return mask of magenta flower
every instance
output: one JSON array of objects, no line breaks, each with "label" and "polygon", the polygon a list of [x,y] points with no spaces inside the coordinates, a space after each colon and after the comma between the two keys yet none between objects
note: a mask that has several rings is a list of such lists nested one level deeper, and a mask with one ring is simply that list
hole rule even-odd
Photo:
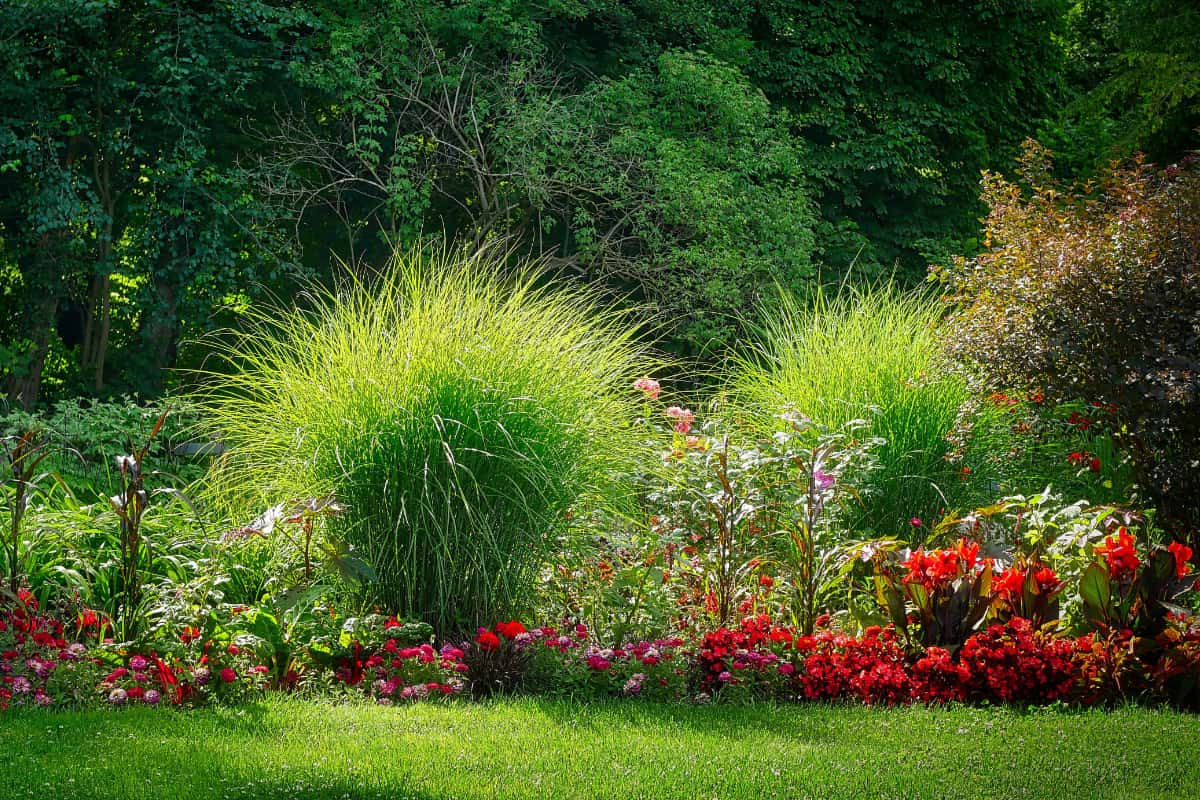
[{"label": "magenta flower", "polygon": [[598,655],[587,657],[586,663],[589,668],[596,671],[607,671],[610,667],[612,663],[603,657]]},{"label": "magenta flower", "polygon": [[144,703],[148,705],[156,705],[160,702],[161,696],[157,690],[148,689],[143,696]]},{"label": "magenta flower", "polygon": [[814,484],[818,490],[823,491],[830,489],[835,484],[835,479],[833,475],[818,469],[813,472],[812,479]]}]

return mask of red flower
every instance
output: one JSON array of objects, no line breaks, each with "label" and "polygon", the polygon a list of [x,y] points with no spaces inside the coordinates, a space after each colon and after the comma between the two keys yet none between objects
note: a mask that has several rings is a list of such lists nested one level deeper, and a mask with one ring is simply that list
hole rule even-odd
[{"label": "red flower", "polygon": [[769,587],[773,586],[774,582],[773,577],[765,574],[760,576],[759,581],[759,585],[763,587]]},{"label": "red flower", "polygon": [[1078,452],[1071,452],[1068,457],[1068,462],[1073,466],[1078,466],[1082,464],[1085,458],[1085,454]]},{"label": "red flower", "polygon": [[525,627],[520,621],[513,620],[508,622],[503,622],[497,623],[494,627],[495,632],[507,638],[511,639],[527,631]]},{"label": "red flower", "polygon": [[1014,567],[1003,571],[996,576],[993,582],[993,592],[1010,604],[1015,604],[1022,595],[1026,577],[1024,572]]},{"label": "red flower", "polygon": [[221,670],[219,674],[222,681],[226,683],[233,683],[237,678],[236,672],[231,668],[228,667]]},{"label": "red flower", "polygon": [[98,626],[99,619],[95,611],[88,609],[78,615],[77,623],[80,630],[91,627]]},{"label": "red flower", "polygon": [[1040,592],[1047,593],[1052,591],[1057,588],[1062,581],[1052,568],[1043,566],[1041,569],[1034,573],[1034,579],[1038,586]]},{"label": "red flower", "polygon": [[1100,472],[1101,468],[1101,462],[1099,458],[1094,457],[1089,460],[1089,467],[1090,471],[1095,472]]},{"label": "red flower", "polygon": [[1189,562],[1193,555],[1193,549],[1179,542],[1172,542],[1167,548],[1174,558],[1176,575],[1180,578],[1187,574]]},{"label": "red flower", "polygon": [[[926,554],[922,548],[917,548],[903,564],[909,570],[902,580],[907,583],[919,583],[931,592],[936,591],[958,577],[960,556],[956,550],[933,550]],[[973,553],[968,547],[967,551],[973,557],[977,550],[977,545]]]},{"label": "red flower", "polygon": [[963,538],[960,538],[955,547],[955,551],[964,564],[965,571],[970,572],[976,564],[980,547],[977,542],[970,542]]},{"label": "red flower", "polygon": [[500,639],[496,634],[490,631],[484,630],[479,633],[476,638],[476,643],[483,651],[494,651],[498,649],[500,645]]},{"label": "red flower", "polygon": [[200,637],[200,630],[194,627],[189,626],[184,628],[179,637],[180,641],[185,644],[189,644]]},{"label": "red flower", "polygon": [[1118,529],[1116,540],[1112,536],[1106,537],[1104,543],[1094,548],[1095,553],[1104,557],[1110,570],[1111,577],[1118,579],[1132,577],[1141,563],[1136,553],[1134,536],[1123,526]]}]

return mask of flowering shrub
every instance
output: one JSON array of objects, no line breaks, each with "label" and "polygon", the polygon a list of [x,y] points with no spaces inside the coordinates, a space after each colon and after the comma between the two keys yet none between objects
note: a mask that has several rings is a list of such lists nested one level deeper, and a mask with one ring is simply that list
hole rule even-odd
[{"label": "flowering shrub", "polygon": [[802,690],[803,697],[809,700],[834,700],[852,697],[869,704],[897,705],[912,700],[912,686],[906,667],[906,655],[892,628],[881,629],[877,626],[869,626],[860,639],[825,631],[798,639],[795,646],[803,659],[802,668],[796,674],[796,681]]},{"label": "flowering shrub", "polygon": [[1164,631],[1170,615],[1184,613],[1178,602],[1184,595],[1194,590],[1199,577],[1191,572],[1192,548],[1177,542],[1167,546],[1152,546],[1143,556],[1139,554],[1137,539],[1123,526],[1093,548],[1094,560],[1084,572],[1079,584],[1079,593],[1087,621],[1100,630],[1131,629],[1141,636],[1152,638]]},{"label": "flowering shrub", "polygon": [[1003,625],[995,624],[968,639],[959,652],[960,662],[969,671],[968,694],[979,698],[1008,703],[1049,703],[1068,698],[1075,681],[1072,663],[1072,642],[1033,628],[1027,619],[1013,618]]},{"label": "flowering shrub", "polygon": [[36,601],[26,592],[21,589],[18,604],[8,609],[0,608],[0,709],[7,708],[10,704],[47,706],[63,700],[72,700],[82,695],[97,678],[98,670],[88,657],[88,648],[80,643],[68,643],[64,636],[64,626],[60,621],[38,614]]},{"label": "flowering shrub", "polygon": [[701,640],[697,658],[700,690],[711,693],[716,691],[744,696],[783,696],[796,673],[796,666],[793,662],[793,652],[796,635],[793,629],[772,624],[771,618],[764,614],[744,618],[738,628],[721,627],[704,635]]},{"label": "flowering shrub", "polygon": [[462,643],[464,667],[463,671],[470,682],[472,690],[477,696],[513,690],[521,683],[529,666],[531,655],[530,645],[544,635],[544,629],[528,630],[519,620],[495,623],[491,629],[480,627],[473,641]]},{"label": "flowering shrub", "polygon": [[994,617],[1001,619],[1019,617],[1030,620],[1036,627],[1059,619],[1058,597],[1066,587],[1066,582],[1060,579],[1057,573],[1036,558],[1018,555],[1014,563],[994,576],[992,583]]},{"label": "flowering shrub", "polygon": [[935,646],[927,649],[924,655],[915,661],[910,671],[913,699],[928,704],[943,704],[951,702],[961,702],[967,700],[970,683],[970,670],[968,666],[954,660],[948,650]]},{"label": "flowering shrub", "polygon": [[791,410],[780,415],[787,427],[770,435],[709,421],[693,431],[694,415],[674,406],[665,413],[676,422],[672,450],[666,455],[662,486],[647,495],[654,525],[673,559],[668,565],[683,611],[694,610],[698,628],[727,625],[746,614],[766,612],[777,615],[787,606],[801,630],[812,631],[813,622],[833,594],[846,588],[843,571],[852,545],[842,540],[836,524],[844,502],[856,496],[854,485],[874,467],[872,452],[881,442],[864,434],[866,422],[857,419],[830,430]]},{"label": "flowering shrub", "polygon": [[1200,447],[1200,350],[1195,345],[1200,313],[1200,171],[1193,156],[1162,171],[1139,161],[1118,167],[1087,186],[1063,186],[1050,175],[1048,152],[1031,142],[1021,167],[1026,187],[992,173],[984,177],[983,201],[991,208],[985,223],[984,252],[971,260],[960,260],[948,274],[958,310],[949,327],[952,352],[977,365],[997,388],[1015,387],[1044,393],[1047,402],[1092,399],[1110,408],[1121,445],[1134,459],[1137,481],[1162,516],[1185,529],[1198,529],[1200,513],[1194,499],[1200,495],[1200,474],[1194,456]]}]

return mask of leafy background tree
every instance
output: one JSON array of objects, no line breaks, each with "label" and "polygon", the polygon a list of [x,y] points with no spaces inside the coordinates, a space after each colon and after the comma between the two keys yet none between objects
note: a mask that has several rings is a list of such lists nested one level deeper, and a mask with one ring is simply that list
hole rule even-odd
[{"label": "leafy background tree", "polygon": [[927,264],[977,249],[979,173],[1009,166],[1021,140],[1036,133],[1058,150],[1060,168],[1085,178],[1105,159],[1139,147],[1166,161],[1193,146],[1197,116],[1195,10],[1183,0],[974,0],[970,2],[625,0],[429,0],[197,3],[178,0],[1,0],[0,31],[0,368],[7,397],[28,407],[78,395],[158,394],[178,380],[169,368],[200,363],[207,354],[194,335],[239,321],[246,306],[267,293],[287,296],[309,278],[331,285],[346,264],[362,274],[382,265],[390,252],[425,237],[442,236],[475,247],[504,236],[518,255],[541,255],[558,278],[594,282],[620,301],[647,304],[662,323],[662,348],[709,362],[742,339],[745,310],[773,296],[776,282],[800,297],[822,285],[894,276],[903,284],[923,280]]}]

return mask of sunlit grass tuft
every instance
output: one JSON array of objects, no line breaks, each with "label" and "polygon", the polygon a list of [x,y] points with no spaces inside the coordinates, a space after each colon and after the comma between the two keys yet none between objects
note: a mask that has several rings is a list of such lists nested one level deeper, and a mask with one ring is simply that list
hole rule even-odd
[{"label": "sunlit grass tuft", "polygon": [[302,307],[258,312],[250,329],[227,340],[223,351],[233,367],[200,400],[230,452],[216,480],[225,493],[264,505],[296,497],[333,493],[350,511],[333,521],[333,533],[355,548],[377,571],[376,598],[392,611],[429,621],[442,629],[482,622],[519,609],[529,597],[535,570],[568,510],[580,500],[616,504],[628,490],[616,478],[638,454],[633,422],[640,410],[630,382],[651,367],[628,314],[600,308],[587,290],[556,282],[551,289],[539,284],[534,266],[505,279],[502,251],[462,256],[443,250],[404,253],[374,281],[353,283],[341,293],[314,291]]},{"label": "sunlit grass tuft", "polygon": [[[835,427],[859,417],[871,421],[870,433],[886,440],[878,452],[879,466],[872,476],[853,523],[862,532],[913,537],[910,519],[933,520],[985,477],[962,470],[974,461],[964,452],[965,461],[953,458],[956,445],[947,440],[971,394],[965,379],[946,368],[937,331],[942,309],[937,301],[921,293],[904,293],[888,285],[868,290],[845,290],[833,297],[819,295],[807,305],[790,296],[782,296],[776,310],[762,318],[752,350],[734,361],[731,378],[732,392],[745,415],[764,424],[778,424],[777,414],[788,405],[821,423]],[[993,410],[984,407],[976,413],[991,414]]]}]

